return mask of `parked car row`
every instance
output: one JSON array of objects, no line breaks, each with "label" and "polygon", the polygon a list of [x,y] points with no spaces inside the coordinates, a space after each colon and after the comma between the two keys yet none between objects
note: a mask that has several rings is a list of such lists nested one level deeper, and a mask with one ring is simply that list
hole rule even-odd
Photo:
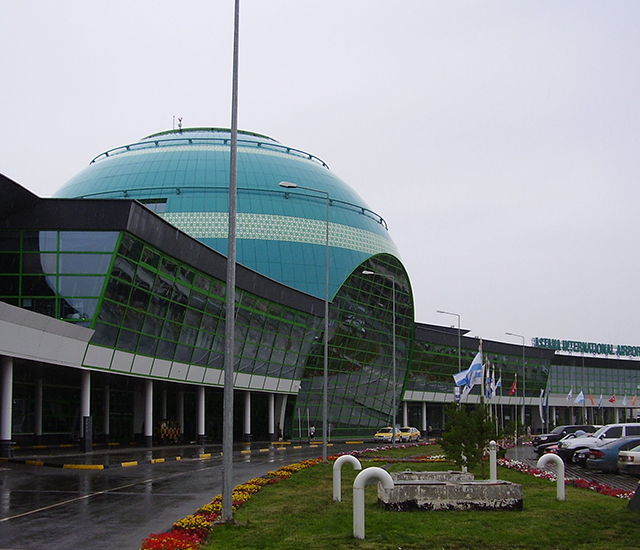
[{"label": "parked car row", "polygon": [[566,436],[580,431],[588,433],[593,433],[599,428],[592,425],[562,425],[557,427],[548,434],[542,434],[534,436],[533,441],[534,448],[537,448],[541,445],[546,445],[558,442]]},{"label": "parked car row", "polygon": [[377,430],[374,436],[374,441],[379,442],[377,441],[389,443],[393,441],[393,435],[395,430],[395,440],[398,442],[415,442],[421,440],[421,433],[417,428],[408,426],[393,429],[389,426]]},{"label": "parked car row", "polygon": [[[640,474],[640,423],[622,423],[607,425],[600,427],[584,425],[570,426],[560,426],[550,434],[535,437],[533,442],[535,451],[540,456],[549,452],[553,452],[562,458],[564,462],[609,473],[623,472],[633,474]],[[565,433],[556,443],[547,441]]]}]

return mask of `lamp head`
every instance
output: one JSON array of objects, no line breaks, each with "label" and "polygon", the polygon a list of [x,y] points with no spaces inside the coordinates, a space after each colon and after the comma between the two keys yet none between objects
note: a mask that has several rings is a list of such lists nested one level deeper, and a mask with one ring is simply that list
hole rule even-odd
[{"label": "lamp head", "polygon": [[285,181],[281,181],[278,185],[284,188],[297,188],[298,186],[298,184],[290,182]]}]

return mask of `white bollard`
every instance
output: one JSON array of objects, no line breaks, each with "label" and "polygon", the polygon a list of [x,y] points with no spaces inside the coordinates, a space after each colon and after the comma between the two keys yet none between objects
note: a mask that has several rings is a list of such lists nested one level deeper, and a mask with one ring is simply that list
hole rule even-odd
[{"label": "white bollard", "polygon": [[359,473],[354,481],[353,488],[353,533],[355,538],[361,539],[365,539],[365,514],[364,510],[365,500],[364,488],[369,480],[376,479],[382,483],[385,489],[393,489],[394,485],[393,480],[388,472],[378,467],[370,467]]},{"label": "white bollard", "polygon": [[536,466],[542,470],[548,462],[554,462],[556,465],[557,473],[556,471],[557,479],[557,500],[561,501],[565,501],[565,467],[564,463],[560,457],[552,453],[544,454],[538,461]]},{"label": "white bollard", "polygon": [[497,446],[496,441],[492,440],[489,444],[490,458],[490,481],[497,481]]},{"label": "white bollard", "polygon": [[343,455],[334,462],[333,469],[333,500],[337,502],[341,502],[341,469],[344,463],[348,463],[352,465],[355,470],[362,470],[362,466],[359,460],[352,455]]}]

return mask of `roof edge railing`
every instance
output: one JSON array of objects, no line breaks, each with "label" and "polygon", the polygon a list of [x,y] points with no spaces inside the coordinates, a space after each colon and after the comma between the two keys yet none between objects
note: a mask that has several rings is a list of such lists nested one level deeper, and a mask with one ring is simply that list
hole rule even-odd
[{"label": "roof edge railing", "polygon": [[[193,145],[197,144],[214,145],[218,144],[223,145],[230,145],[231,138],[185,137],[180,138],[156,139],[129,144],[110,149],[98,155],[91,160],[89,164],[120,154],[137,150],[150,149],[164,147]],[[316,156],[298,149],[276,143],[257,142],[255,141],[238,139],[238,145],[244,147],[253,147],[263,149],[270,149],[282,152],[310,160],[328,169],[330,168],[323,160]]]},{"label": "roof edge railing", "polygon": [[[132,193],[147,192],[153,191],[159,195],[155,198],[160,199],[166,198],[166,194],[174,194],[179,195],[185,192],[228,192],[228,187],[186,186],[174,185],[160,188],[154,187],[135,188],[135,190],[121,189],[115,189],[107,191],[86,194],[79,197],[56,197],[59,199],[98,199],[102,198],[109,199],[114,199],[123,198],[132,200],[147,201],[153,197],[138,198],[131,195]],[[388,225],[385,219],[374,211],[368,208],[343,200],[330,198],[330,204],[335,204],[351,208],[361,214],[371,218],[381,225],[388,231]],[[275,193],[293,196],[290,192],[286,191],[252,188],[238,187],[238,193],[252,192],[267,193],[271,194]],[[319,198],[314,195],[302,193],[295,194],[307,198]],[[321,198],[324,204],[325,199]]]}]

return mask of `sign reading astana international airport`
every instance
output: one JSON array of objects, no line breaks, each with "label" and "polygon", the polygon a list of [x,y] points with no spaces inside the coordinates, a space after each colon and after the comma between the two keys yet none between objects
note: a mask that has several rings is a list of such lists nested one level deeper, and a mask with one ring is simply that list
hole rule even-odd
[{"label": "sign reading astana international airport", "polygon": [[614,356],[633,357],[640,357],[640,346],[634,346],[588,342],[533,337],[531,346],[535,347],[555,350],[569,353],[573,353]]}]

